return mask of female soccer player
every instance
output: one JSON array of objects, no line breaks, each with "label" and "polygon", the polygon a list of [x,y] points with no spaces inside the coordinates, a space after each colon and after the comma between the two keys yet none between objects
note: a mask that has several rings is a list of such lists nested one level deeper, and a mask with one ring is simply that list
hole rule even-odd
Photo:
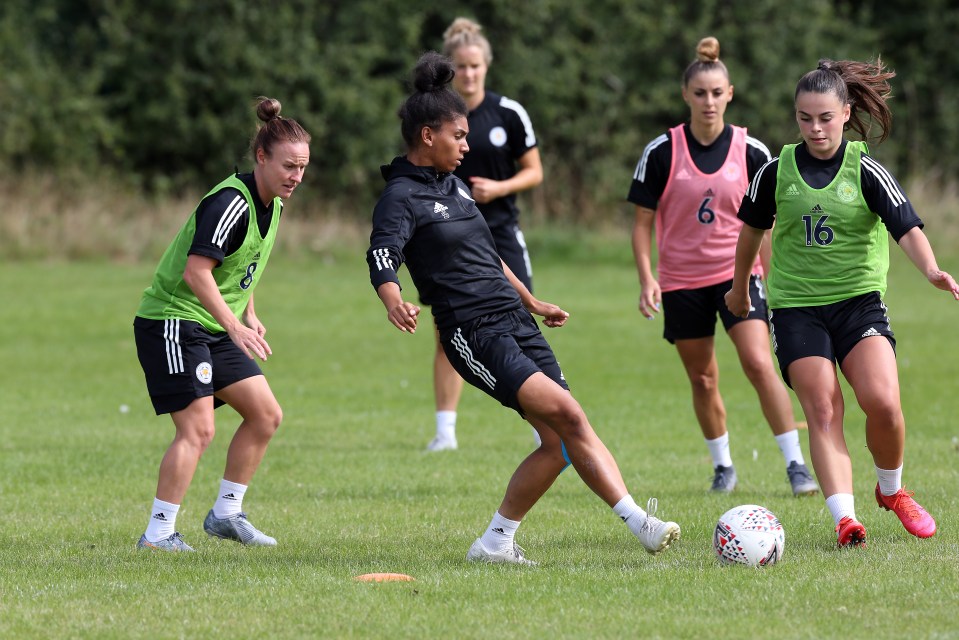
[{"label": "female soccer player", "polygon": [[532,564],[513,539],[522,519],[570,462],[587,485],[614,509],[650,554],[662,551],[681,535],[679,525],[654,518],[656,499],[649,500],[646,512],[637,505],[627,491],[615,460],[595,433],[581,407],[572,396],[557,362],[531,314],[541,315],[548,327],[560,327],[569,315],[557,306],[537,300],[499,257],[491,233],[466,185],[452,173],[467,152],[468,110],[462,98],[448,87],[455,72],[448,58],[431,51],[421,58],[414,71],[415,91],[400,108],[401,130],[409,152],[381,169],[387,184],[373,212],[373,226],[367,259],[374,288],[386,308],[389,321],[403,332],[415,332],[420,307],[403,300],[396,271],[404,261],[424,303],[430,305],[441,343],[452,365],[464,379],[522,415],[536,429],[543,443],[517,467],[505,495],[486,532],[472,544],[466,559],[472,561]]},{"label": "female soccer player", "polygon": [[[472,196],[491,229],[498,254],[526,287],[532,292],[532,269],[524,237],[519,225],[519,210],[516,203],[516,193],[537,186],[544,177],[536,139],[529,116],[518,102],[486,90],[485,79],[492,57],[491,47],[479,24],[466,18],[456,18],[444,34],[443,53],[452,58],[456,71],[452,87],[464,99],[469,110],[468,116],[470,152],[453,172],[470,187]],[[438,333],[434,361],[434,391],[436,406],[436,435],[427,447],[428,452],[457,449],[456,428],[457,409],[464,382],[451,365],[438,341]]]},{"label": "female soccer player", "polygon": [[894,511],[908,532],[922,539],[934,535],[937,523],[902,485],[905,433],[895,353],[895,341],[882,297],[887,285],[889,233],[932,285],[959,298],[959,287],[951,275],[940,270],[915,210],[895,178],[869,154],[865,142],[844,140],[844,131],[851,128],[866,140],[871,122],[880,126],[879,143],[888,135],[892,114],[886,102],[892,76],[878,59],[875,63],[822,60],[816,69],[802,76],[795,91],[795,112],[803,143],[785,146],[780,156],[759,170],[743,200],[739,215],[745,224],[740,233],[732,288],[725,297],[730,312],[743,318],[749,312],[748,277],[766,229],[772,228],[772,258],[768,286],[774,342],[784,380],[795,390],[809,423],[811,459],[833,518],[839,547],[865,545],[867,532],[856,516],[853,493],[852,466],[843,431],[844,400],[836,371],[837,362],[866,416],[866,440],[879,477],[874,496],[881,508]]},{"label": "female soccer player", "polygon": [[[736,241],[741,223],[735,216],[752,175],[771,158],[766,147],[740,127],[724,123],[724,113],[734,94],[727,69],[719,57],[719,42],[710,36],[699,41],[696,59],[684,72],[682,94],[690,109],[690,122],[674,127],[648,144],[635,171],[628,199],[637,206],[632,242],[641,286],[639,310],[649,320],[664,308],[664,339],[675,345],[691,385],[694,410],[713,461],[714,473],[711,491],[730,492],[737,486],[737,474],[731,458],[724,403],[719,390],[719,369],[716,357],[714,337],[717,312],[736,349],[743,370],[757,392],[762,410],[782,453],[793,495],[814,495],[819,489],[805,465],[789,395],[775,370],[770,352],[766,304],[762,280],[763,268],[758,258],[751,267],[749,283],[751,311],[744,319],[728,313],[722,297],[730,287],[734,266]],[[651,247],[654,219],[658,254],[658,281],[652,272]]]},{"label": "female soccer player", "polygon": [[227,403],[243,417],[228,450],[226,465],[218,496],[202,527],[210,535],[250,545],[273,546],[277,541],[253,527],[242,510],[243,496],[283,415],[281,409],[253,356],[265,361],[272,352],[264,337],[266,329],[255,314],[253,295],[273,248],[283,204],[302,180],[310,155],[310,135],[294,120],[281,117],[279,100],[260,98],[256,112],[262,123],[251,144],[256,167],[252,173],[230,176],[211,190],[203,199],[163,255],[150,286],[144,291],[134,322],[137,349],[156,414],[170,413],[176,433],[161,463],[156,495],[147,528],[136,546],[171,551],[194,551],[175,529],[176,516],[200,458],[215,434],[214,408]]}]

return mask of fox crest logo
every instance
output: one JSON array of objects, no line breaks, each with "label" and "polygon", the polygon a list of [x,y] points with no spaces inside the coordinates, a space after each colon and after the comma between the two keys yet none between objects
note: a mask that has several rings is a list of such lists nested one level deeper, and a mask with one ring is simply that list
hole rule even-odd
[{"label": "fox crest logo", "polygon": [[839,200],[845,203],[850,203],[858,196],[859,192],[857,187],[851,182],[843,179],[836,187],[836,194]]},{"label": "fox crest logo", "polygon": [[209,384],[212,380],[212,367],[210,363],[206,362],[201,362],[196,368],[196,376],[199,381],[204,384]]},{"label": "fox crest logo", "polygon": [[449,207],[437,202],[434,203],[433,214],[440,214],[445,220],[450,218],[448,211]]},{"label": "fox crest logo", "polygon": [[728,163],[723,170],[723,178],[728,181],[735,181],[739,179],[742,175],[742,171],[740,165],[736,163]]}]

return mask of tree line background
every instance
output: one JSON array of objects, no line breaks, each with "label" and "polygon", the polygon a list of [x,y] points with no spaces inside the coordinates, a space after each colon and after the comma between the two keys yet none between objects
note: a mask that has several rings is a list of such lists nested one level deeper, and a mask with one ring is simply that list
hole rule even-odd
[{"label": "tree line background", "polygon": [[295,0],[272,3],[219,0],[6,0],[0,7],[0,165],[7,178],[29,172],[117,181],[156,194],[210,187],[236,166],[249,168],[248,143],[256,124],[252,98],[265,94],[283,101],[283,115],[298,119],[313,136],[311,164],[304,187],[316,209],[365,220],[382,186],[378,167],[403,151],[396,111],[408,90],[409,71],[423,50],[440,49],[444,28],[460,14],[481,22],[494,50],[486,87],[520,101],[529,111],[538,137],[547,179],[532,194],[531,216],[580,223],[597,222],[622,205],[636,163],[648,140],[688,117],[680,92],[680,78],[701,36],[716,35],[736,90],[726,121],[745,125],[776,154],[781,145],[799,139],[791,108],[796,81],[822,57],[872,59],[879,55],[895,70],[892,137],[873,152],[902,179],[920,174],[933,181],[953,182],[959,165],[959,53],[953,42],[959,30],[959,9],[953,0],[808,0],[791,4],[775,0],[631,0],[480,0],[438,3],[413,0]]}]

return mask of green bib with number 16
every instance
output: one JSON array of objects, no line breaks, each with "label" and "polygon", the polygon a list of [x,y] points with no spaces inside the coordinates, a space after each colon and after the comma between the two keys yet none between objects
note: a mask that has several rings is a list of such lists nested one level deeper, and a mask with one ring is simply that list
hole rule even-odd
[{"label": "green bib with number 16", "polygon": [[830,184],[821,189],[810,188],[803,180],[796,165],[795,150],[798,145],[785,145],[779,158],[776,194],[776,221],[773,231],[771,271],[768,277],[768,299],[770,308],[781,308],[824,305],[871,292],[885,293],[888,268],[888,232],[878,216],[870,211],[861,194],[861,154],[868,152],[865,142],[849,141],[846,146],[840,170]]}]

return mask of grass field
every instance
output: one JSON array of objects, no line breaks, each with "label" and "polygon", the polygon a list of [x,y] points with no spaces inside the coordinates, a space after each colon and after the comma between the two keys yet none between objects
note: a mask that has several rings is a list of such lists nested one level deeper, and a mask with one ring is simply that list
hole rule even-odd
[{"label": "grass field", "polygon": [[[605,505],[569,469],[529,515],[517,537],[539,568],[467,565],[464,553],[497,508],[509,475],[533,445],[530,430],[517,416],[474,389],[467,390],[460,408],[459,451],[424,455],[433,427],[430,378],[431,332],[403,335],[390,326],[368,282],[361,247],[347,260],[274,259],[256,298],[275,355],[264,366],[286,417],[243,504],[256,524],[281,541],[276,549],[250,549],[205,538],[201,522],[215,495],[236,416],[229,408],[218,410],[218,435],[202,462],[178,518],[178,528],[199,553],[178,555],[137,552],[133,546],[145,526],[160,459],[172,435],[170,420],[152,415],[132,341],[132,313],[154,265],[118,266],[105,263],[4,263],[0,331],[0,638],[298,638],[307,637],[488,638],[756,637],[763,638],[959,638],[959,479],[957,361],[959,306],[934,289],[896,252],[887,299],[897,337],[908,434],[905,481],[938,520],[940,533],[924,542],[907,535],[893,515],[878,509],[870,495],[876,480],[864,441],[861,414],[847,392],[847,440],[853,453],[858,514],[870,533],[868,549],[839,552],[822,498],[792,499],[778,450],[726,339],[719,342],[723,390],[741,487],[731,496],[707,495],[711,466],[689,404],[686,380],[673,350],[660,338],[662,321],[644,322],[634,309],[638,290],[625,237],[619,250],[597,241],[595,252],[543,246],[536,262],[538,294],[572,312],[568,327],[546,331],[574,392],[614,455],[637,502],[658,496],[661,516],[681,523],[684,538],[666,554],[651,558]],[[711,527],[726,508],[743,503],[762,503],[778,515],[786,528],[786,558],[766,571],[719,567],[711,551]],[[375,571],[408,573],[416,582],[361,585],[352,576]]]}]

